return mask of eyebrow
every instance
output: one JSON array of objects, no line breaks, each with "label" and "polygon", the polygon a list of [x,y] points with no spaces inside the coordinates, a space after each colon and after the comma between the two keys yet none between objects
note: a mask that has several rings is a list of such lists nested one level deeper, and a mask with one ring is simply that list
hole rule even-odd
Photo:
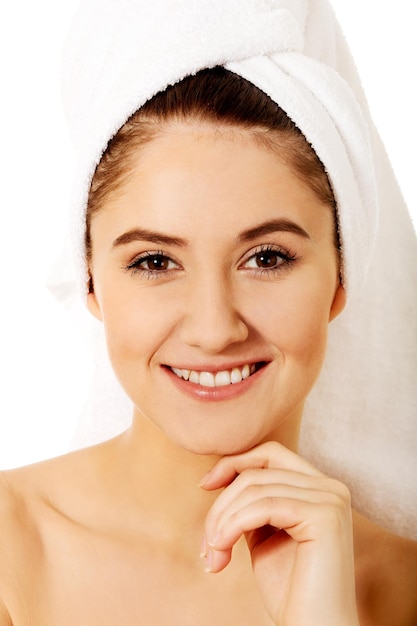
[{"label": "eyebrow", "polygon": [[[188,240],[168,235],[155,231],[135,228],[130,230],[116,238],[113,242],[112,247],[115,248],[136,241],[145,241],[160,245],[179,247],[183,248],[188,245]],[[304,238],[311,239],[310,235],[301,227],[297,224],[287,219],[283,218],[268,221],[242,232],[236,239],[240,242],[247,242],[268,234],[276,232],[290,232],[298,235]]]},{"label": "eyebrow", "polygon": [[311,239],[310,235],[300,226],[294,222],[284,218],[267,221],[257,226],[247,230],[241,233],[238,238],[238,241],[247,242],[268,234],[276,232],[290,232],[307,239]]},{"label": "eyebrow", "polygon": [[185,247],[188,242],[184,239],[163,234],[158,232],[145,229],[139,229],[135,228],[135,229],[130,230],[116,238],[113,242],[112,247],[114,248],[119,246],[128,244],[135,241],[146,241],[161,245],[180,247]]}]

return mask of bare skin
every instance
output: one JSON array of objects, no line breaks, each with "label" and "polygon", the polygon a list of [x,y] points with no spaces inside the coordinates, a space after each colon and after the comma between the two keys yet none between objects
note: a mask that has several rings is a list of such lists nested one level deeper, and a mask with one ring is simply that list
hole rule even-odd
[{"label": "bare skin", "polygon": [[[220,573],[206,573],[203,561],[199,555],[206,514],[219,493],[202,490],[197,484],[211,459],[206,459],[191,473],[180,468],[146,457],[146,488],[136,473],[138,484],[134,486],[126,455],[130,437],[125,435],[102,445],[31,467],[1,474],[2,516],[0,587],[2,600],[7,608],[0,615],[0,625],[28,626],[105,625],[169,624],[200,625],[237,623],[250,626],[274,624],[266,611],[253,574],[248,550],[244,539],[235,547],[231,563]],[[386,532],[356,513],[354,519],[358,610],[361,626],[411,626],[416,623],[417,610],[415,595],[417,580],[415,569],[417,552],[415,544]],[[163,505],[156,495],[163,493]]]},{"label": "bare skin", "polygon": [[416,622],[416,545],[385,532],[352,511],[347,487],[322,474],[296,454],[304,401],[319,372],[325,351],[328,324],[343,310],[344,296],[334,244],[332,212],[290,169],[281,154],[262,147],[241,131],[188,124],[173,127],[142,149],[129,179],[92,221],[93,254],[91,268],[95,288],[88,296],[88,309],[104,323],[113,367],[135,407],[131,429],[110,442],[29,468],[3,473],[1,482],[0,589],[0,626],[182,625],[305,626],[411,626]]}]

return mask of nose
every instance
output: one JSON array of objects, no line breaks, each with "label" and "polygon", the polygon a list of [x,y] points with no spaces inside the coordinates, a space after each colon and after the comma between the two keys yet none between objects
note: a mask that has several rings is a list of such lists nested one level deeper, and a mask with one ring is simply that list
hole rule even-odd
[{"label": "nose", "polygon": [[234,303],[233,290],[227,281],[213,280],[200,281],[198,285],[194,285],[185,303],[185,307],[180,334],[181,340],[188,345],[199,348],[208,354],[220,353],[233,344],[243,342],[247,339],[249,332],[247,325]]}]

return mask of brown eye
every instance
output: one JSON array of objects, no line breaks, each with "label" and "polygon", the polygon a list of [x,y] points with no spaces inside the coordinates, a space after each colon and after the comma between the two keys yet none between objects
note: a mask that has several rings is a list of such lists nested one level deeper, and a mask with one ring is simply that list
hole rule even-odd
[{"label": "brown eye", "polygon": [[130,271],[135,274],[140,273],[149,277],[150,276],[164,275],[172,270],[179,269],[179,265],[168,256],[162,253],[156,252],[154,253],[148,252],[135,258],[126,268],[127,271]]},{"label": "brown eye", "polygon": [[290,252],[280,247],[265,246],[254,250],[246,259],[241,267],[246,270],[253,270],[260,273],[266,273],[271,276],[276,272],[280,272],[285,269],[291,267],[298,258]]},{"label": "brown eye", "polygon": [[159,255],[154,255],[149,257],[144,261],[141,262],[148,270],[153,271],[166,271],[170,266],[170,261],[167,256]]},{"label": "brown eye", "polygon": [[274,251],[264,251],[255,255],[255,261],[258,268],[265,269],[269,269],[277,267],[277,266],[284,261],[280,255]]}]

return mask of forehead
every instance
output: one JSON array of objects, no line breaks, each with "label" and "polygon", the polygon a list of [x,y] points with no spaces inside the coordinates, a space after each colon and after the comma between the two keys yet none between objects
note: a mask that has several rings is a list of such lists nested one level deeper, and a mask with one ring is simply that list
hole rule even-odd
[{"label": "forehead", "polygon": [[312,228],[315,219],[320,226],[324,213],[331,218],[331,212],[317,197],[308,184],[295,175],[289,164],[288,150],[283,146],[272,147],[262,143],[254,132],[225,126],[193,123],[181,124],[177,123],[164,127],[164,132],[143,146],[134,154],[128,176],[92,220],[92,235],[99,222],[121,228],[133,227],[135,221],[144,226],[172,232],[199,225],[201,233],[230,232],[250,227],[254,223],[272,218],[291,217]]}]

